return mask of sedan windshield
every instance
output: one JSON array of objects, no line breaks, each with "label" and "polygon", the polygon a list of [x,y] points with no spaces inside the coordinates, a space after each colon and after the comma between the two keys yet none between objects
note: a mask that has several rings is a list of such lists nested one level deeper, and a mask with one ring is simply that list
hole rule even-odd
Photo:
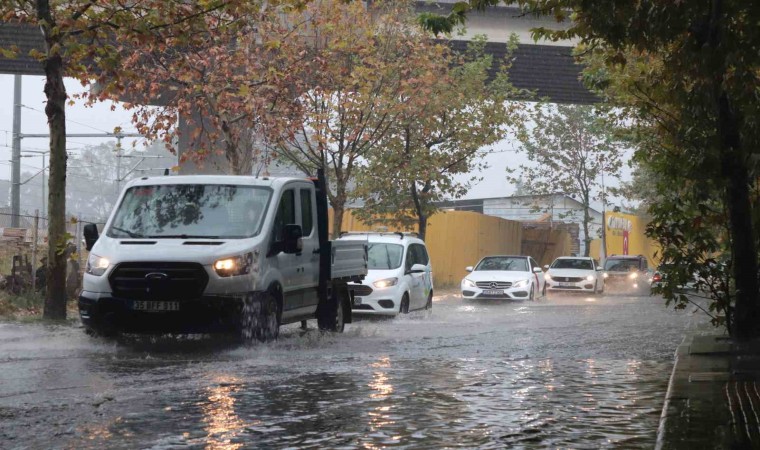
[{"label": "sedan windshield", "polygon": [[605,261],[605,270],[609,271],[626,272],[636,270],[638,270],[639,266],[639,261],[635,259],[609,259]]},{"label": "sedan windshield", "polygon": [[180,184],[172,185],[137,186],[129,189],[124,196],[107,235],[114,238],[188,238],[227,239],[252,237],[258,234],[271,193],[268,188],[236,185],[199,185]]},{"label": "sedan windshield", "polygon": [[370,243],[368,247],[368,269],[373,270],[388,270],[400,268],[403,254],[403,245],[393,244]]},{"label": "sedan windshield", "polygon": [[551,267],[555,269],[565,269],[588,270],[593,270],[593,266],[591,260],[585,259],[572,259],[564,258],[555,260]]},{"label": "sedan windshield", "polygon": [[474,271],[511,271],[528,272],[527,258],[518,257],[486,257],[475,267]]}]

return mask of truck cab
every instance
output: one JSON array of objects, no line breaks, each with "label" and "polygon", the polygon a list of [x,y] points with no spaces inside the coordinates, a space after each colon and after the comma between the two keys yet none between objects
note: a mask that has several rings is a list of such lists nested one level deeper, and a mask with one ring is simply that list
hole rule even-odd
[{"label": "truck cab", "polygon": [[276,338],[280,325],[317,318],[321,328],[343,331],[343,324],[351,321],[351,295],[346,283],[361,280],[367,273],[366,243],[339,243],[327,241],[327,203],[323,177],[312,179],[197,175],[143,178],[130,182],[124,189],[101,235],[92,227],[84,231],[89,252],[79,303],[80,316],[87,330],[96,334],[110,334],[119,332],[178,333],[203,332],[236,332],[245,340],[257,339],[264,341]]}]

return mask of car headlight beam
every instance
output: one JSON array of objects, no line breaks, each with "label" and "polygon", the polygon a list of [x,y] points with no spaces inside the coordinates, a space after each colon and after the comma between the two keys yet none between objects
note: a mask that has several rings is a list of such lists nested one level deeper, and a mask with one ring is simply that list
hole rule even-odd
[{"label": "car headlight beam", "polygon": [[110,261],[106,258],[94,254],[90,254],[87,261],[85,271],[89,274],[96,276],[102,276],[106,271],[110,265]]},{"label": "car headlight beam", "polygon": [[244,275],[250,273],[253,260],[253,253],[248,253],[243,255],[217,260],[213,265],[215,272],[221,277],[226,277]]},{"label": "car headlight beam", "polygon": [[389,278],[375,281],[373,284],[374,287],[380,289],[389,288],[387,287],[395,286],[398,282],[398,278],[394,277],[393,278]]}]

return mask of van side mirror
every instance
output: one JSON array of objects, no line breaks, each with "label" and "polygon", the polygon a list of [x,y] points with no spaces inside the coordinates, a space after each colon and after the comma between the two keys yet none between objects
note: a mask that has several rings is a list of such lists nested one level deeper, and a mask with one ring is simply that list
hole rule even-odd
[{"label": "van side mirror", "polygon": [[427,268],[425,265],[421,264],[414,264],[408,272],[412,274],[417,273],[423,273],[425,272]]},{"label": "van side mirror", "polygon": [[472,272],[473,270],[473,266],[468,266],[464,269],[468,272]]},{"label": "van side mirror", "polygon": [[284,228],[284,237],[282,251],[287,254],[294,254],[302,252],[303,244],[302,240],[303,234],[301,226],[296,224],[287,224]]},{"label": "van side mirror", "polygon": [[83,227],[83,234],[87,251],[91,251],[99,237],[98,230],[96,224],[91,223],[87,224]]}]

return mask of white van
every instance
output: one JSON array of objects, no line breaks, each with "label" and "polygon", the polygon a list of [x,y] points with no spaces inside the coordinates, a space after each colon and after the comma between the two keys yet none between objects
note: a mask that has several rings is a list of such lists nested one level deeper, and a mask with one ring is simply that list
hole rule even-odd
[{"label": "white van", "polygon": [[382,315],[393,316],[415,310],[432,308],[433,288],[432,268],[425,243],[414,234],[410,233],[365,233],[356,232],[343,234],[339,241],[366,241],[368,250],[368,273],[362,283],[348,283],[354,298],[352,313],[363,315]]}]

